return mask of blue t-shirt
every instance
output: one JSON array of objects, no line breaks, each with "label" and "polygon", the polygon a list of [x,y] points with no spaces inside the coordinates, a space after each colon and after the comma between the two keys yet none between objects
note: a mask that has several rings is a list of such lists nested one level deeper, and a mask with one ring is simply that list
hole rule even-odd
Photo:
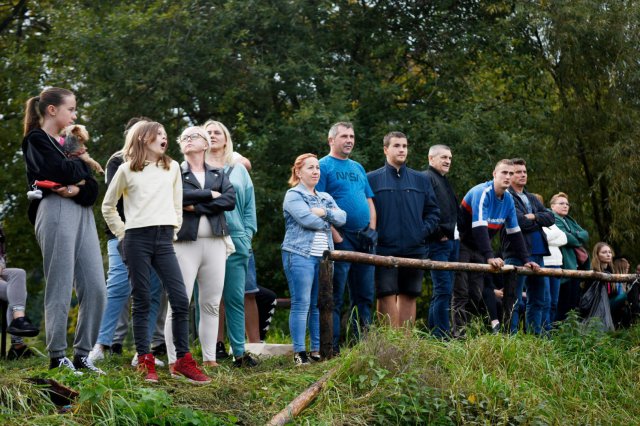
[{"label": "blue t-shirt", "polygon": [[358,163],[350,159],[343,160],[327,155],[319,161],[321,174],[316,190],[329,193],[334,199],[338,206],[348,214],[344,229],[351,231],[361,230],[369,224],[370,216],[367,198],[373,198],[374,194],[369,185],[364,168]]}]

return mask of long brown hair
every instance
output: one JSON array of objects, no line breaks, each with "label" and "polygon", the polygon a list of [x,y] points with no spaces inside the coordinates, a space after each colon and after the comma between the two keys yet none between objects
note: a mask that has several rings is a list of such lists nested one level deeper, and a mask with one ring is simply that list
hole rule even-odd
[{"label": "long brown hair", "polygon": [[316,154],[309,153],[305,153],[297,157],[291,170],[291,175],[288,182],[291,187],[295,187],[301,181],[297,173],[303,167],[304,161],[309,158],[317,158]]},{"label": "long brown hair", "polygon": [[52,87],[42,91],[39,96],[32,97],[26,102],[25,111],[23,134],[25,136],[31,131],[35,129],[41,128],[46,112],[47,106],[59,106],[64,103],[64,98],[75,94],[71,91],[63,88]]},{"label": "long brown hair", "polygon": [[[130,144],[124,153],[125,160],[130,162],[130,169],[133,171],[141,171],[145,168],[146,152],[146,145],[153,142],[157,136],[158,130],[164,126],[157,122],[141,122],[135,124],[129,131],[127,137],[131,134]],[[157,162],[161,163],[164,169],[169,170],[172,159],[168,155],[164,154]]]},{"label": "long brown hair", "polygon": [[[615,254],[613,248],[608,244],[604,242],[599,242],[595,244],[595,245],[592,251],[592,255],[591,264],[593,270],[600,272],[605,272],[605,268],[603,264],[599,260],[598,254],[601,249],[605,247],[610,247],[612,254],[612,258]],[[612,269],[613,259],[610,265],[609,263],[609,269]]]}]

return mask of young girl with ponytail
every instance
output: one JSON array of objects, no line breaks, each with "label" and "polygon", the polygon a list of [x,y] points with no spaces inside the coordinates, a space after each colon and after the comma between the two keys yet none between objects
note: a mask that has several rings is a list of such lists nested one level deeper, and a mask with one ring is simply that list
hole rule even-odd
[{"label": "young girl with ponytail", "polygon": [[[105,301],[105,285],[103,264],[92,207],[98,197],[98,185],[86,163],[80,158],[67,158],[62,149],[64,142],[59,136],[62,130],[76,120],[76,100],[72,91],[54,87],[43,90],[38,96],[29,99],[26,105],[22,149],[26,166],[27,180],[30,187],[37,181],[47,180],[57,182],[61,186],[51,189],[42,189],[42,198],[31,200],[28,213],[30,221],[35,225],[35,234],[43,255],[44,273],[46,285],[44,298],[46,342],[50,358],[50,368],[84,369],[103,374],[87,357],[97,337]],[[75,330],[73,362],[66,357],[67,341],[67,324],[74,283],[79,306],[78,319]]]}]

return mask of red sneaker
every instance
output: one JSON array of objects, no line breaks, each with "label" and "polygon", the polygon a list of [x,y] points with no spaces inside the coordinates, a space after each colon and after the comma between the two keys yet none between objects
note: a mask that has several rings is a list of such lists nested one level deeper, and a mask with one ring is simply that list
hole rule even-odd
[{"label": "red sneaker", "polygon": [[211,379],[206,375],[198,368],[197,364],[190,353],[187,353],[184,357],[177,359],[177,360],[174,366],[174,375],[181,375],[185,377],[189,382],[196,384],[206,384],[211,382]]},{"label": "red sneaker", "polygon": [[145,381],[156,383],[158,382],[158,376],[155,369],[155,360],[153,354],[149,353],[147,354],[138,356],[138,365],[137,367],[138,371],[145,373]]}]

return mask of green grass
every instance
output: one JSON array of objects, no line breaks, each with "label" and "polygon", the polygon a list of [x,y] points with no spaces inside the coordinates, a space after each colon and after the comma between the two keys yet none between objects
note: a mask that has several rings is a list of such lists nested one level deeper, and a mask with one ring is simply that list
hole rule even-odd
[{"label": "green grass", "polygon": [[277,357],[265,360],[254,370],[236,370],[225,364],[211,372],[213,380],[210,385],[199,387],[172,379],[161,369],[161,382],[157,386],[144,383],[128,365],[130,356],[112,357],[100,365],[109,372],[105,377],[55,376],[58,380],[80,391],[79,401],[66,414],[58,414],[38,388],[25,382],[23,378],[48,374],[41,359],[0,363],[0,423],[12,425],[37,424],[235,424],[264,424],[296,396],[334,366],[338,369],[315,402],[296,419],[297,424],[605,424],[635,424],[640,416],[640,387],[640,326],[612,334],[602,334],[595,328],[584,327],[573,321],[564,326],[549,339],[523,335],[512,337],[473,333],[464,341],[441,342],[417,330],[410,333],[379,328],[372,329],[365,340],[333,360],[303,368],[295,367],[289,358]]}]

